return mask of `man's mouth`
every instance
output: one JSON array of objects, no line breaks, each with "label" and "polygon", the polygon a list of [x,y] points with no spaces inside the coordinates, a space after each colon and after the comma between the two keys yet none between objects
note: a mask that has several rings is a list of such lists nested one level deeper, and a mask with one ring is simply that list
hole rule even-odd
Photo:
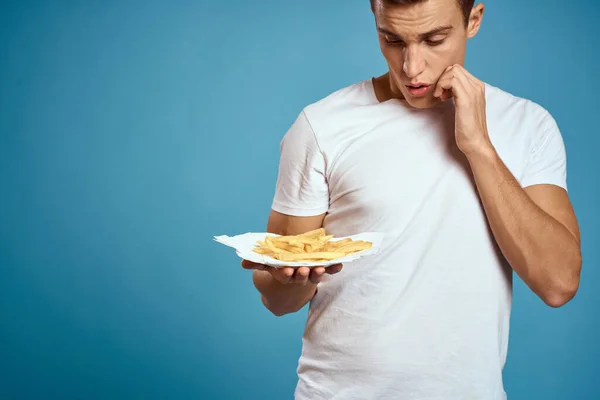
[{"label": "man's mouth", "polygon": [[412,84],[406,85],[406,86],[408,90],[411,95],[417,97],[421,97],[425,95],[428,91],[431,86],[430,84],[422,83],[418,83],[416,84]]}]

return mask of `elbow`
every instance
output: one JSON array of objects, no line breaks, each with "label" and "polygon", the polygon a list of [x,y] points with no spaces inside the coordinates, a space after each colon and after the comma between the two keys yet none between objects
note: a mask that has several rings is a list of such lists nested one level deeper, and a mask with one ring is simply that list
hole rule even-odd
[{"label": "elbow", "polygon": [[568,267],[563,267],[561,268],[564,272],[561,277],[556,277],[549,287],[541,296],[541,297],[545,304],[553,308],[559,308],[565,305],[575,297],[578,291],[580,282],[580,273],[582,264],[581,255],[578,255],[573,262],[568,263]]},{"label": "elbow", "polygon": [[261,301],[265,308],[273,314],[274,316],[279,317],[283,316],[287,313],[286,312],[280,308],[274,307],[268,300],[264,295],[261,295]]},{"label": "elbow", "polygon": [[268,310],[276,317],[282,317],[293,312],[279,308],[267,307]]},{"label": "elbow", "polygon": [[567,289],[561,291],[555,290],[545,294],[542,297],[543,302],[548,306],[554,308],[559,308],[565,305],[575,297],[577,290]]},{"label": "elbow", "polygon": [[281,306],[281,305],[278,306],[274,304],[271,304],[268,300],[264,295],[261,295],[261,300],[266,309],[271,312],[274,316],[278,317],[282,317],[288,314],[291,314],[299,310],[286,308]]}]

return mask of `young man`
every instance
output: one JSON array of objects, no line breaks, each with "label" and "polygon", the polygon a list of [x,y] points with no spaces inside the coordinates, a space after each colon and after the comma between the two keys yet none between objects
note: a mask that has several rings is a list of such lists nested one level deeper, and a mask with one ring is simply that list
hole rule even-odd
[{"label": "young man", "polygon": [[305,108],[282,140],[280,168],[267,230],[280,234],[296,234],[324,226],[331,235],[344,236],[366,231],[384,232],[385,240],[379,254],[342,266],[326,268],[275,269],[243,261],[243,267],[254,270],[254,282],[266,307],[278,316],[297,311],[310,302],[309,313],[298,370],[297,399],[315,400],[324,399],[506,399],[501,373],[506,359],[511,302],[512,270],[548,305],[556,308],[568,302],[577,292],[581,263],[579,229],[566,189],[566,156],[561,134],[551,115],[543,107],[481,82],[463,67],[467,39],[477,35],[485,7],[470,0],[374,0],[372,4],[382,52],[390,68],[387,74],[346,87]]}]

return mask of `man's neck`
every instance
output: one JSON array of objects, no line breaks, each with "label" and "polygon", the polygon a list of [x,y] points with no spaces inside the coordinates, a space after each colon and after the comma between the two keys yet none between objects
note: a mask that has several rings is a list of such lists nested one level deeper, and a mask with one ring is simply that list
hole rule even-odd
[{"label": "man's neck", "polygon": [[373,79],[373,85],[376,96],[379,102],[383,102],[387,101],[391,99],[404,99],[404,97],[399,90],[394,90],[394,89],[390,80],[389,72]]}]

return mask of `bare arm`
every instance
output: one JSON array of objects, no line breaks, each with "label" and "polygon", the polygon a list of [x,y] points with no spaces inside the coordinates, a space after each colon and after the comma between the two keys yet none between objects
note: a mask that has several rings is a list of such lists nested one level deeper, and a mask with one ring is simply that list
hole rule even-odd
[{"label": "bare arm", "polygon": [[[305,267],[294,269],[290,268],[276,269],[243,261],[244,268],[253,269],[253,281],[255,286],[260,293],[263,304],[275,315],[280,316],[299,311],[312,299],[316,291],[318,282],[324,273],[338,273],[341,269],[341,265],[337,265],[326,268],[318,267],[311,270]],[[298,217],[286,215],[271,210],[267,226],[267,232],[283,235],[294,235],[321,228],[325,215],[306,217]]]},{"label": "bare arm", "polygon": [[[455,135],[457,145],[469,161],[490,227],[503,254],[514,270],[534,292],[547,304],[553,307],[560,307],[572,299],[578,289],[582,261],[578,225],[566,191],[556,185],[534,185],[524,189],[501,160],[490,140],[487,127],[485,84],[467,71],[463,66],[456,64],[447,68],[438,82],[434,95],[444,100],[452,96],[456,104]],[[547,157],[561,157],[560,151]]]},{"label": "bare arm", "polygon": [[536,185],[523,189],[501,160],[493,148],[488,148],[484,150],[472,153],[468,157],[482,202],[494,235],[503,253],[515,271],[532,290],[549,306],[560,307],[572,299],[575,295],[578,288],[582,259],[580,249],[580,235],[577,221],[566,191],[559,187],[551,185]]}]

